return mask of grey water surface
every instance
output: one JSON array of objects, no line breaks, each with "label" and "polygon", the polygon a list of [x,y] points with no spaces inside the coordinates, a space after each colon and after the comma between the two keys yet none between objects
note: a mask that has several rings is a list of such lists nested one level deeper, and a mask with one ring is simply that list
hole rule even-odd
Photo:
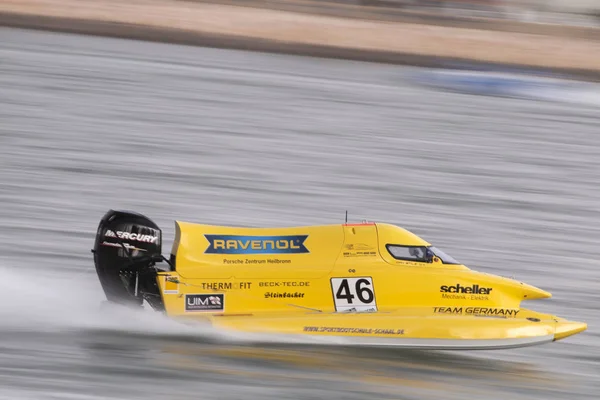
[{"label": "grey water surface", "polygon": [[[599,298],[600,269],[600,107],[561,101],[537,101],[443,92],[419,86],[410,79],[413,69],[374,64],[179,46],[0,28],[0,329],[0,398],[5,399],[389,399],[596,399],[600,390]],[[531,308],[590,324],[587,332],[556,343],[523,349],[475,352],[395,351],[283,345],[277,342],[259,347],[223,337],[221,332],[184,327],[153,313],[100,308],[103,297],[95,275],[90,250],[98,220],[110,208],[134,209],[151,217],[164,229],[164,254],[169,253],[175,220],[243,226],[277,226],[342,223],[347,209],[351,221],[371,220],[395,223],[414,231],[472,268],[516,278],[553,292],[554,298],[527,304]]]}]

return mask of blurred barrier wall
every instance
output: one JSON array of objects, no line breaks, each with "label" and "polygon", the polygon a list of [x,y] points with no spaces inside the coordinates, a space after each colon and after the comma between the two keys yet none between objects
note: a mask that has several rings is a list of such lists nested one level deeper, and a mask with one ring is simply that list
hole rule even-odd
[{"label": "blurred barrier wall", "polygon": [[412,11],[426,11],[439,14],[450,15],[455,18],[465,17],[472,18],[476,17],[509,19],[521,21],[575,25],[600,26],[600,0],[470,0],[322,0],[315,3],[341,3],[357,5],[394,7]]},{"label": "blurred barrier wall", "polygon": [[355,8],[354,13],[361,13],[360,6],[367,6],[363,10],[366,14],[380,8],[394,9],[394,16],[404,15],[408,17],[451,18],[456,21],[477,19],[481,18],[508,21],[527,22],[575,26],[600,27],[600,0],[450,0],[186,0],[196,2],[208,2],[225,3],[237,5],[248,5],[267,8],[281,8],[293,11],[299,10],[334,15],[336,6],[351,6]]},{"label": "blurred barrier wall", "polygon": [[600,0],[548,0],[546,1],[536,0],[540,7],[543,7],[551,11],[581,13],[600,13]]},{"label": "blurred barrier wall", "polygon": [[[380,5],[384,0],[147,0],[141,2],[121,2],[117,0],[97,0],[93,3],[76,0],[21,0],[6,4],[0,15],[0,25],[42,29],[211,47],[229,48],[420,66],[439,67],[450,62],[475,63],[481,66],[508,66],[538,70],[537,75],[542,71],[555,72],[587,80],[600,81],[600,38],[598,27],[581,27],[575,14],[561,14],[557,17],[543,18],[551,24],[520,22],[526,6],[539,5],[539,0],[409,0],[420,8],[407,5],[408,0],[401,0],[405,6],[361,7],[351,3],[378,1]],[[498,90],[500,86],[480,81],[476,86]],[[502,11],[514,3],[518,12]],[[534,15],[533,21],[543,19]],[[538,14],[552,15],[543,11]]]},{"label": "blurred barrier wall", "polygon": [[[547,10],[553,12],[588,13],[594,13],[600,11],[600,0],[348,0],[345,2],[355,3],[384,2],[401,6],[424,7],[445,7],[450,8],[455,7],[459,8],[468,7],[500,7]],[[331,0],[335,2],[341,2],[344,0]]]}]

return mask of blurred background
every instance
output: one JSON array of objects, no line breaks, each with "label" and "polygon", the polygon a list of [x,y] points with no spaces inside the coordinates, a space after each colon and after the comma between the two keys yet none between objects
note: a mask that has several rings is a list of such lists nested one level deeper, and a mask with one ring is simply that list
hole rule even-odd
[{"label": "blurred background", "polygon": [[[600,2],[591,0],[511,1],[308,0],[136,1],[0,0],[0,272],[0,399],[466,399],[594,399],[600,389],[599,302],[600,90],[598,77]],[[474,352],[410,351],[298,346],[273,342],[257,348],[242,337],[230,338],[217,331],[182,326],[155,313],[105,309],[90,251],[98,221],[109,208],[134,210],[148,215],[164,230],[163,253],[170,251],[176,220],[238,226],[282,226],[342,223],[347,209],[350,221],[368,220],[394,223],[408,228],[473,269],[516,278],[550,291],[554,298],[531,303],[533,309],[589,323],[588,331],[551,345],[514,350]],[[431,56],[425,68],[407,54]],[[194,34],[211,47],[188,46]],[[465,41],[473,46],[446,45],[444,40]],[[280,39],[275,52],[265,40]],[[232,45],[232,36],[245,38],[243,44]],[[315,55],[315,44],[331,46]]]},{"label": "blurred background", "polygon": [[[547,1],[539,0],[331,0],[332,3],[377,7],[385,7],[396,8],[411,15],[463,18],[481,18],[519,21],[537,23],[552,23],[568,25],[591,26],[597,26],[600,22],[600,5],[597,0],[551,0]],[[313,3],[327,3],[330,1],[316,0]]]},{"label": "blurred background", "polygon": [[596,0],[551,0],[547,1],[539,0],[451,0],[356,0],[354,4],[370,6],[390,6],[397,7],[407,12],[415,12],[428,13],[439,16],[447,16],[467,18],[486,18],[512,20],[536,23],[554,23],[568,25],[595,26],[600,23],[600,3]]}]

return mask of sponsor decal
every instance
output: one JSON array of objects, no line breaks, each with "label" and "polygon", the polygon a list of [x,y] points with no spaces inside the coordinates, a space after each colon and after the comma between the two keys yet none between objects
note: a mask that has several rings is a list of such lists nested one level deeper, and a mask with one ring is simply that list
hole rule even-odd
[{"label": "sponsor decal", "polygon": [[205,236],[209,243],[205,253],[212,254],[283,254],[310,253],[303,242],[308,238],[308,235],[270,236],[223,235],[216,235],[206,234]]},{"label": "sponsor decal", "polygon": [[200,287],[204,290],[215,290],[219,291],[224,290],[240,290],[251,289],[252,282],[203,282],[195,285]]},{"label": "sponsor decal", "polygon": [[378,254],[374,251],[358,251],[354,252],[344,252],[343,255],[345,257],[372,257],[377,255]]},{"label": "sponsor decal", "polygon": [[224,310],[224,294],[185,294],[185,312],[201,312],[220,311]]},{"label": "sponsor decal", "polygon": [[277,281],[275,282],[259,282],[259,287],[306,287],[310,286],[310,282],[307,281],[303,282],[281,282]]},{"label": "sponsor decal", "polygon": [[375,248],[367,244],[359,243],[355,243],[357,244],[345,244],[344,247],[345,249],[350,250],[371,250]]},{"label": "sponsor decal", "polygon": [[401,260],[396,260],[395,263],[397,264],[415,266],[422,266],[423,264],[424,263],[419,261]]},{"label": "sponsor decal", "polygon": [[469,294],[489,295],[493,289],[493,288],[480,287],[477,283],[471,286],[463,286],[459,284],[450,286],[444,285],[440,287],[440,292],[445,293]]},{"label": "sponsor decal", "polygon": [[510,317],[516,317],[521,310],[509,309],[496,308],[476,307],[434,307],[434,313],[439,314],[451,314],[464,315],[487,316]]},{"label": "sponsor decal", "polygon": [[306,332],[326,333],[348,333],[355,334],[378,335],[404,335],[404,329],[385,329],[363,328],[349,328],[339,327],[317,326],[306,326],[302,329]]},{"label": "sponsor decal", "polygon": [[365,308],[363,307],[359,308],[354,307],[350,308],[344,308],[339,310],[338,312],[343,313],[358,313],[358,312],[362,313],[377,312],[377,308],[375,307]]},{"label": "sponsor decal", "polygon": [[154,236],[152,235],[135,233],[119,231],[114,232],[111,230],[107,230],[105,233],[105,237],[117,237],[124,240],[131,240],[140,242],[145,243],[151,243],[153,244],[157,242],[159,236]]},{"label": "sponsor decal", "polygon": [[105,241],[101,243],[101,245],[106,246],[120,248],[122,249],[124,247],[129,250],[139,251],[143,251],[146,252],[147,250],[139,248],[136,247],[130,244],[125,242],[121,244],[122,243],[109,242]]},{"label": "sponsor decal", "polygon": [[365,244],[357,243],[359,244],[345,244],[344,249],[343,256],[346,257],[376,256],[376,252],[373,246]]},{"label": "sponsor decal", "polygon": [[443,299],[456,300],[489,300],[489,296],[485,295],[472,295],[458,294],[454,294],[442,293],[442,297]]},{"label": "sponsor decal", "polygon": [[223,264],[287,264],[293,262],[289,259],[223,259]]},{"label": "sponsor decal", "polygon": [[353,277],[349,278],[331,278],[331,286],[336,312],[370,312],[377,311],[377,306],[375,296],[375,291],[371,277]]},{"label": "sponsor decal", "polygon": [[163,278],[165,279],[164,286],[164,294],[178,294],[179,292],[179,282],[177,278],[178,277],[173,277],[168,275]]},{"label": "sponsor decal", "polygon": [[291,293],[286,292],[280,293],[270,292],[266,292],[264,295],[265,298],[304,298],[305,293],[301,293],[297,292]]}]

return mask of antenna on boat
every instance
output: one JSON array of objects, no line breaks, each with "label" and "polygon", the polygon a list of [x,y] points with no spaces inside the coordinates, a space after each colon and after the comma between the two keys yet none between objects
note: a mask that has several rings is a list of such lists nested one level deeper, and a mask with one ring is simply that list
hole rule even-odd
[{"label": "antenna on boat", "polygon": [[346,209],[345,221],[346,225],[348,221],[348,212]]}]

